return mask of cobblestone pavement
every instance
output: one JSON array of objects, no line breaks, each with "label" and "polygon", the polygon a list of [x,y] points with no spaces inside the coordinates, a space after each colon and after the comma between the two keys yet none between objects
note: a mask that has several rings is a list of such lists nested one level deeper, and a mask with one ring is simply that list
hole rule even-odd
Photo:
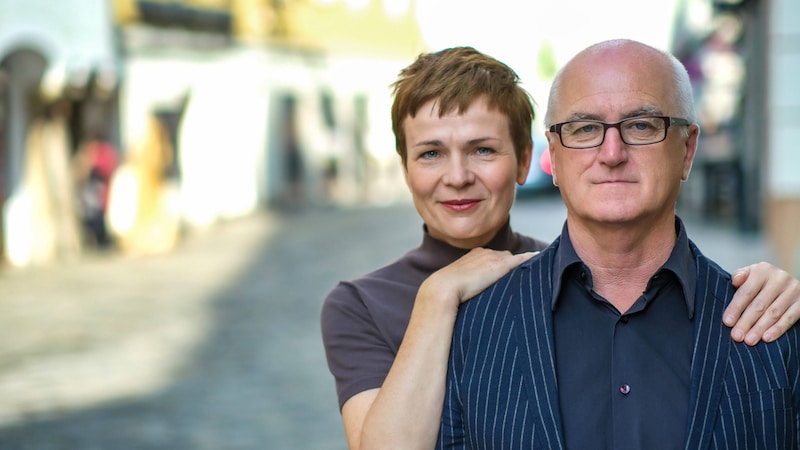
[{"label": "cobblestone pavement", "polygon": [[[389,262],[419,242],[420,222],[409,205],[382,208],[309,210],[289,214],[265,213],[190,234],[176,251],[162,256],[128,257],[113,254],[92,256],[76,262],[45,268],[0,271],[0,450],[69,450],[346,449],[331,377],[326,366],[319,333],[319,309],[325,293],[340,279],[352,277]],[[689,223],[689,229],[704,251],[729,270],[770,256],[760,236],[746,237],[708,225]],[[512,216],[515,228],[546,240],[560,232],[564,209],[557,196],[519,201]]]},{"label": "cobblestone pavement", "polygon": [[373,210],[316,210],[285,215],[267,214],[227,223],[205,233],[194,233],[173,254],[151,257],[98,256],[63,266],[0,272],[0,450],[43,449],[342,449],[346,448],[331,377],[326,367],[319,332],[319,310],[322,299],[335,282],[385,263],[418,241],[419,224],[410,206]]}]

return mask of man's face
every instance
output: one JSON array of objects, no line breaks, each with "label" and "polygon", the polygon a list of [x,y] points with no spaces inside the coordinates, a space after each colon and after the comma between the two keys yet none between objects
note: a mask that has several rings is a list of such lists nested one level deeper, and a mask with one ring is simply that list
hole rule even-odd
[{"label": "man's face", "polygon": [[517,160],[510,134],[507,116],[495,109],[489,109],[484,98],[479,98],[462,114],[450,112],[439,118],[438,104],[433,100],[423,105],[414,117],[407,117],[403,124],[407,139],[407,159],[405,167],[405,177],[416,208],[432,236],[459,248],[470,248],[486,245],[506,222],[515,196],[515,183],[524,183],[530,165],[531,148],[524,149],[522,161]]},{"label": "man's face", "polygon": [[[623,143],[617,129],[607,129],[603,145],[587,149],[564,148],[557,134],[548,132],[554,179],[559,186],[570,217],[586,223],[608,224],[635,223],[644,224],[673,215],[681,181],[688,176],[697,141],[698,130],[695,124],[689,127],[688,138],[681,135],[681,126],[668,127],[666,139],[659,143],[635,146]],[[650,115],[675,116],[677,111],[668,64],[652,56],[627,49],[611,49],[602,54],[576,59],[562,80],[560,100],[556,106],[553,116],[555,123],[578,119],[595,119],[610,123],[637,116]]]}]

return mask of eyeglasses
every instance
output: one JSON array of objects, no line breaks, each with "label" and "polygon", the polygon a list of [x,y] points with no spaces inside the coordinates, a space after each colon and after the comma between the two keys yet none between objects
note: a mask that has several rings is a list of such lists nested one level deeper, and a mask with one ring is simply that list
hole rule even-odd
[{"label": "eyeglasses", "polygon": [[615,123],[608,123],[591,119],[569,121],[552,125],[549,130],[558,134],[564,147],[576,149],[586,149],[596,147],[603,144],[606,132],[610,128],[616,128],[619,132],[621,138],[624,143],[630,145],[646,145],[658,143],[666,139],[667,131],[671,125],[683,126],[691,124],[688,120],[666,116],[641,116],[625,119]]}]

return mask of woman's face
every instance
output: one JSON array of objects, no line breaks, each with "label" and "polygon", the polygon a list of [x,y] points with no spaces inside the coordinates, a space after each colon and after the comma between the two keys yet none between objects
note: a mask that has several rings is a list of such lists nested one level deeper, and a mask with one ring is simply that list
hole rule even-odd
[{"label": "woman's face", "polygon": [[432,236],[460,248],[473,248],[487,244],[506,223],[515,197],[515,183],[524,183],[530,166],[531,148],[524,148],[522,160],[518,161],[511,138],[507,117],[496,109],[489,109],[485,98],[479,97],[462,115],[451,111],[439,118],[438,105],[434,99],[423,105],[414,117],[407,117],[403,124],[407,139],[407,159],[405,167],[405,178],[416,208]]}]

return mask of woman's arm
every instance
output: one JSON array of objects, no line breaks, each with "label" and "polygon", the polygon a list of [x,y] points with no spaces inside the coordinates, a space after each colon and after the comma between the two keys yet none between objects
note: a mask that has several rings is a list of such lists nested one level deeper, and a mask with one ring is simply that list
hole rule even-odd
[{"label": "woman's arm", "polygon": [[393,364],[382,387],[362,392],[352,397],[343,405],[342,416],[350,450],[384,449],[431,449],[435,445],[440,423],[447,365],[454,324],[459,305],[477,294],[535,253],[515,254],[478,248],[433,274],[420,286],[405,335]]},{"label": "woman's arm", "polygon": [[732,339],[739,342],[743,341],[750,345],[755,345],[762,339],[766,342],[773,341],[785,333],[800,317],[800,281],[781,269],[765,262],[761,262],[735,271],[733,275],[733,283],[738,289],[723,316],[724,323],[731,328]]}]

